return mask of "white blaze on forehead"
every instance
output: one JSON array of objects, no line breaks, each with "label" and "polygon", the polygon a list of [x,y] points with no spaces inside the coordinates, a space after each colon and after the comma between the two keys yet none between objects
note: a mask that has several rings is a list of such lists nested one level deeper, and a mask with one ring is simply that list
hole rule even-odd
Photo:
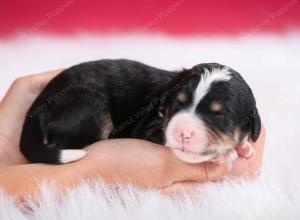
[{"label": "white blaze on forehead", "polygon": [[202,74],[198,84],[194,92],[193,102],[191,107],[189,111],[194,112],[198,103],[199,103],[204,96],[208,93],[212,83],[220,81],[227,81],[231,79],[231,74],[228,68],[227,67],[223,67],[225,68],[219,69],[220,68],[214,69],[210,72],[209,70],[205,69],[205,72]]},{"label": "white blaze on forehead", "polygon": [[[210,143],[208,132],[207,128],[204,122],[200,116],[196,114],[195,110],[198,104],[209,91],[213,83],[221,81],[227,81],[231,79],[231,73],[227,67],[222,68],[216,68],[211,71],[205,69],[202,75],[194,92],[192,105],[188,108],[176,113],[171,119],[168,124],[165,130],[166,141],[165,145],[174,148],[173,152],[177,157],[183,161],[191,163],[198,163],[210,160],[214,158],[216,154],[200,155],[207,150],[216,150],[220,147],[218,145]],[[183,138],[183,133],[190,134],[189,138]],[[219,104],[215,110],[217,110],[223,106],[216,102],[215,104]],[[183,98],[179,96],[179,101]]]}]

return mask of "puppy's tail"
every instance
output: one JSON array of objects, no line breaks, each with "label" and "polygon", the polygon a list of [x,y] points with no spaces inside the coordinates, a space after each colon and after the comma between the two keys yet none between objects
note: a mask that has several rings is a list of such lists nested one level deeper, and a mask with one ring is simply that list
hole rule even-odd
[{"label": "puppy's tail", "polygon": [[21,150],[25,157],[30,161],[36,163],[60,164],[64,164],[79,160],[80,159],[84,157],[87,153],[85,150],[77,149],[59,149],[54,147],[42,146],[44,145],[36,146],[32,146],[28,147],[21,147]]},{"label": "puppy's tail", "polygon": [[71,162],[76,161],[84,157],[87,153],[85,150],[71,149],[66,149],[64,150],[59,150],[59,163],[63,163],[62,164]]},{"label": "puppy's tail", "polygon": [[20,145],[20,149],[23,154],[30,162],[37,163],[59,164],[63,164],[72,162],[81,159],[88,153],[84,150],[80,149],[63,149],[58,146],[52,145],[44,142],[43,137],[43,132],[39,129],[32,127],[38,120],[34,118],[31,122],[25,123],[23,129],[21,137]]}]

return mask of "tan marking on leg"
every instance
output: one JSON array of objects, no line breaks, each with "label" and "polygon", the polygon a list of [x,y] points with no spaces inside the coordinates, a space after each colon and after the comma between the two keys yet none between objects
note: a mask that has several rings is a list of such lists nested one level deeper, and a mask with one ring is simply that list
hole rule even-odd
[{"label": "tan marking on leg", "polygon": [[106,115],[101,119],[102,125],[102,129],[101,134],[100,136],[102,140],[107,139],[108,139],[111,132],[113,128],[113,124],[112,121],[111,116],[112,115],[108,114]]},{"label": "tan marking on leg", "polygon": [[47,138],[44,138],[43,141],[43,145],[48,145],[48,141]]},{"label": "tan marking on leg", "polygon": [[182,92],[180,92],[177,96],[177,98],[180,102],[185,103],[186,102],[188,98],[186,94]]}]

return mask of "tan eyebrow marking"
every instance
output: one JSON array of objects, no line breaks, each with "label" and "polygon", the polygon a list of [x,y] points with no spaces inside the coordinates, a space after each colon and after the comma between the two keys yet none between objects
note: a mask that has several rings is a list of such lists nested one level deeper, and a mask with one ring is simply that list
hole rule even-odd
[{"label": "tan eyebrow marking", "polygon": [[181,92],[179,94],[178,92],[177,99],[181,102],[186,102],[187,100],[187,95],[185,93]]},{"label": "tan eyebrow marking", "polygon": [[177,99],[181,102],[186,102],[187,100],[187,95],[185,93],[181,92],[177,95]]},{"label": "tan eyebrow marking", "polygon": [[223,107],[221,103],[217,101],[213,101],[210,106],[212,111],[214,112],[218,112],[221,111],[222,107]]}]

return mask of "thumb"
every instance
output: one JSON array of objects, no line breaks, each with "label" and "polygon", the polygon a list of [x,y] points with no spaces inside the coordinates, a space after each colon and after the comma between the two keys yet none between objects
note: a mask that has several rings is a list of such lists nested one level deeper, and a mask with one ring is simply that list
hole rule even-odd
[{"label": "thumb", "polygon": [[223,179],[232,169],[232,164],[230,163],[220,164],[209,162],[207,162],[203,164],[205,172],[206,178],[206,180],[210,181],[214,181]]},{"label": "thumb", "polygon": [[174,173],[173,174],[176,178],[175,182],[186,181],[196,181],[200,182],[205,181],[211,181],[220,180],[224,178],[231,170],[233,165],[229,164],[219,164],[210,162],[206,162],[198,164],[192,164],[183,162],[174,156],[174,160],[172,164],[174,169],[173,168]]},{"label": "thumb", "polygon": [[62,69],[51,71],[39,74],[32,75],[21,77],[15,80],[9,89],[1,102],[1,113],[5,116],[5,120],[11,124],[11,122],[15,122],[17,127],[21,126],[24,120],[26,114],[31,105],[35,98],[39,95],[42,90],[51,79],[60,73]]},{"label": "thumb", "polygon": [[189,166],[190,167],[186,167],[186,172],[183,171],[185,175],[181,175],[181,180],[179,180],[161,188],[161,192],[168,195],[177,195],[177,194],[181,195],[181,193],[191,195],[197,190],[199,186],[198,182],[211,181],[215,181],[224,178],[230,171],[231,166],[215,164],[215,163],[206,162],[201,164]]}]

